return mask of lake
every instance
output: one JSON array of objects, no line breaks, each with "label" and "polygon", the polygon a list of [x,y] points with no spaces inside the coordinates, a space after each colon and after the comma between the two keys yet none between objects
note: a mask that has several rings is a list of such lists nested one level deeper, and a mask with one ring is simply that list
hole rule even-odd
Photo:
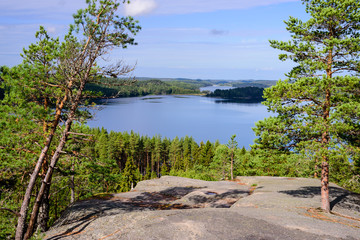
[{"label": "lake", "polygon": [[102,106],[102,110],[96,112],[94,119],[88,122],[89,127],[104,127],[109,131],[111,130],[120,132],[133,130],[136,134],[152,136],[158,135],[172,139],[178,137],[192,136],[197,142],[210,140],[212,142],[218,140],[224,144],[228,143],[232,135],[236,134],[239,147],[245,146],[247,149],[252,144],[255,136],[251,128],[255,126],[255,122],[269,116],[267,108],[259,103],[250,104],[238,103],[224,103],[217,99],[198,96],[188,96],[184,95],[178,96],[171,95],[169,96],[151,96],[128,98],[108,99],[106,105]]}]

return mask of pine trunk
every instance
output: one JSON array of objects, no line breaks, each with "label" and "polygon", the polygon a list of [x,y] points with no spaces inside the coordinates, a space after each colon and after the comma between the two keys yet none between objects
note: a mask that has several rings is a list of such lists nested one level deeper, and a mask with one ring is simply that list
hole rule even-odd
[{"label": "pine trunk", "polygon": [[[75,178],[73,173],[70,177],[69,182],[70,180],[70,202],[71,204],[75,202]],[[72,171],[76,170],[74,168],[74,162],[71,169]]]},{"label": "pine trunk", "polygon": [[160,175],[160,159],[159,157],[157,164],[157,176],[159,179]]},{"label": "pine trunk", "polygon": [[231,172],[231,180],[235,179],[234,178],[233,173],[233,161],[234,157],[232,152],[231,157],[231,170],[230,168]]},{"label": "pine trunk", "polygon": [[48,226],[47,225],[49,218],[50,203],[49,202],[49,195],[50,191],[49,186],[47,186],[40,206],[39,213],[37,219],[37,231],[44,232],[48,230]]},{"label": "pine trunk", "polygon": [[40,204],[46,189],[50,184],[53,172],[62,151],[67,139],[68,132],[70,131],[72,122],[72,117],[74,116],[70,116],[67,120],[65,124],[65,128],[62,135],[61,139],[54,154],[51,159],[50,165],[43,181],[42,182],[39,192],[37,195],[33,208],[28,228],[26,233],[24,239],[28,239],[32,236],[33,230],[35,223],[39,210]]},{"label": "pine trunk", "polygon": [[[328,125],[328,120],[330,115],[331,95],[330,90],[330,86],[328,86],[326,92],[326,98],[325,103],[323,107],[324,114],[323,115],[323,119],[326,126],[325,132],[322,135],[321,143],[322,143],[324,149],[325,155],[322,156],[321,175],[321,209],[325,211],[326,212],[330,212],[329,190],[329,160],[327,154],[329,153],[327,153],[329,149],[328,145],[330,140]],[[327,77],[331,78],[331,74],[329,72]]]},{"label": "pine trunk", "polygon": [[25,193],[20,212],[20,216],[18,220],[15,237],[16,240],[20,240],[24,238],[23,237],[25,230],[25,226],[27,214],[30,202],[31,194],[35,185],[36,180],[44,162],[48,151],[52,142],[57,127],[60,119],[62,109],[63,109],[65,101],[67,101],[67,96],[65,96],[57,109],[55,117],[52,126],[51,131],[46,140],[45,146],[44,146],[37,162],[34,170],[31,176]]},{"label": "pine trunk", "polygon": [[73,104],[69,112],[68,117],[65,123],[64,129],[60,140],[54,154],[51,159],[50,164],[44,179],[43,180],[35,201],[30,219],[29,225],[25,234],[24,239],[29,239],[32,235],[35,223],[39,210],[40,204],[48,184],[50,188],[50,184],[53,172],[58,160],[67,140],[68,135],[71,129],[71,127],[76,111],[81,99],[83,89],[85,85],[85,81],[81,81],[81,84],[79,89],[74,100],[73,99]]},{"label": "pine trunk", "polygon": [[322,164],[321,184],[321,208],[326,212],[330,212],[329,190],[329,166],[328,162],[326,158],[324,158]]}]

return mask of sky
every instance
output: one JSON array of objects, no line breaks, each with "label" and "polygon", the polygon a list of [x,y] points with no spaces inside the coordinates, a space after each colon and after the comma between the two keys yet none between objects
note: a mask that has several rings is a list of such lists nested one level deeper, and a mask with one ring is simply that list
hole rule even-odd
[{"label": "sky", "polygon": [[[133,75],[137,77],[211,79],[238,80],[250,79],[259,80],[273,80],[284,79],[286,74],[294,65],[291,61],[281,62],[278,58],[279,51],[270,47],[268,40],[279,40],[286,41],[290,39],[290,35],[286,30],[285,20],[292,16],[304,19],[308,17],[300,0],[132,0],[130,4],[125,4],[120,10],[119,14],[125,16],[132,15],[139,21],[142,29],[135,37],[138,46],[131,46],[127,49],[114,50],[108,58],[109,62],[123,61],[131,65],[137,65]],[[53,37],[63,37],[72,21],[72,15],[78,9],[87,7],[84,0],[0,0],[0,9],[2,9],[0,16],[0,65],[14,66],[21,63],[20,52],[36,40],[34,36],[40,25],[44,26]]]}]

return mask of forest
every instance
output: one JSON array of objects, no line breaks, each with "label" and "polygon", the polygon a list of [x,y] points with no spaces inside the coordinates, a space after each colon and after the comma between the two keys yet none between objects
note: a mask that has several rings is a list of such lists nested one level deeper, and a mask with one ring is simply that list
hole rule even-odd
[{"label": "forest", "polygon": [[218,89],[213,92],[206,95],[208,97],[215,97],[234,101],[238,102],[249,103],[254,103],[263,101],[263,93],[264,89],[263,88],[253,87],[238,87],[233,89],[223,90]]},{"label": "forest", "polygon": [[[47,226],[51,226],[66,208],[70,204],[75,201],[106,196],[106,194],[131,190],[138,181],[155,178],[166,175],[178,176],[212,181],[219,180],[231,180],[231,176],[275,176],[298,177],[313,177],[320,174],[320,169],[314,170],[314,162],[310,157],[306,158],[293,153],[279,154],[258,150],[247,150],[243,147],[239,147],[233,137],[227,144],[212,143],[208,141],[197,143],[189,136],[171,139],[159,136],[150,137],[131,132],[109,132],[104,129],[92,129],[85,126],[76,125],[73,130],[80,134],[70,138],[61,160],[57,166],[51,183],[51,194],[48,199],[49,211]],[[37,146],[28,146],[27,151],[20,151],[12,158],[2,162],[8,167],[2,171],[1,180],[1,196],[2,206],[15,211],[22,201],[26,180],[33,170],[33,160]],[[340,161],[334,158],[331,163],[331,181],[339,184],[360,193],[360,188],[356,185],[351,185],[351,180],[355,170],[345,158]],[[17,215],[5,213],[1,215],[1,233],[0,238],[6,238],[14,234],[13,227],[17,220]],[[15,157],[17,161],[12,161]]]},{"label": "forest", "polygon": [[263,92],[264,103],[274,115],[256,123],[254,143],[249,150],[237,145],[234,134],[227,144],[204,142],[196,143],[191,136],[181,136],[170,139],[159,136],[142,136],[133,132],[109,132],[105,129],[92,129],[86,126],[96,99],[104,97],[127,97],[151,94],[199,94],[199,86],[211,86],[213,82],[183,79],[142,79],[135,82],[130,76],[134,68],[121,62],[101,65],[101,59],[108,58],[113,49],[136,45],[135,36],[141,29],[138,21],[131,17],[121,17],[116,15],[119,6],[127,2],[118,0],[105,1],[87,0],[87,7],[74,14],[74,23],[70,25],[68,33],[63,38],[53,37],[41,25],[35,35],[36,42],[23,49],[21,64],[12,67],[0,66],[1,90],[2,98],[0,102],[0,239],[28,239],[41,236],[71,203],[83,199],[103,197],[110,193],[128,191],[141,180],[170,175],[209,180],[230,180],[239,175],[279,176],[317,178],[321,179],[321,209],[330,213],[329,190],[328,185],[330,181],[338,184],[346,189],[360,193],[360,84],[358,76],[360,63],[360,2],[354,1],[301,0],[310,16],[307,22],[291,17],[285,23],[292,39],[286,42],[270,40],[270,46],[285,53],[279,55],[280,60],[293,60],[297,65],[287,75],[287,79],[276,82],[264,81],[255,86],[251,80],[231,83],[221,80],[215,82],[224,85],[239,84],[246,88],[234,91],[255,91],[258,97]]}]

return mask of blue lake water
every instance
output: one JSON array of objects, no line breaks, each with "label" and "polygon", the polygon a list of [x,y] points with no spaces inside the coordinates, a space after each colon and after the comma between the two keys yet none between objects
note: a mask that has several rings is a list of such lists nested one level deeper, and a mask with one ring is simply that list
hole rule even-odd
[{"label": "blue lake water", "polygon": [[247,149],[253,142],[255,136],[251,128],[255,126],[255,122],[269,116],[266,107],[258,103],[253,104],[235,103],[221,103],[217,99],[198,96],[187,96],[152,96],[129,98],[120,98],[107,100],[107,105],[102,106],[102,110],[97,111],[93,120],[87,122],[90,127],[104,127],[109,131],[111,130],[120,132],[132,130],[141,135],[147,135],[150,137],[158,135],[172,139],[178,137],[192,136],[197,142],[210,140],[212,142],[218,140],[222,143],[227,144],[232,135],[236,134],[239,147],[245,146]]}]

